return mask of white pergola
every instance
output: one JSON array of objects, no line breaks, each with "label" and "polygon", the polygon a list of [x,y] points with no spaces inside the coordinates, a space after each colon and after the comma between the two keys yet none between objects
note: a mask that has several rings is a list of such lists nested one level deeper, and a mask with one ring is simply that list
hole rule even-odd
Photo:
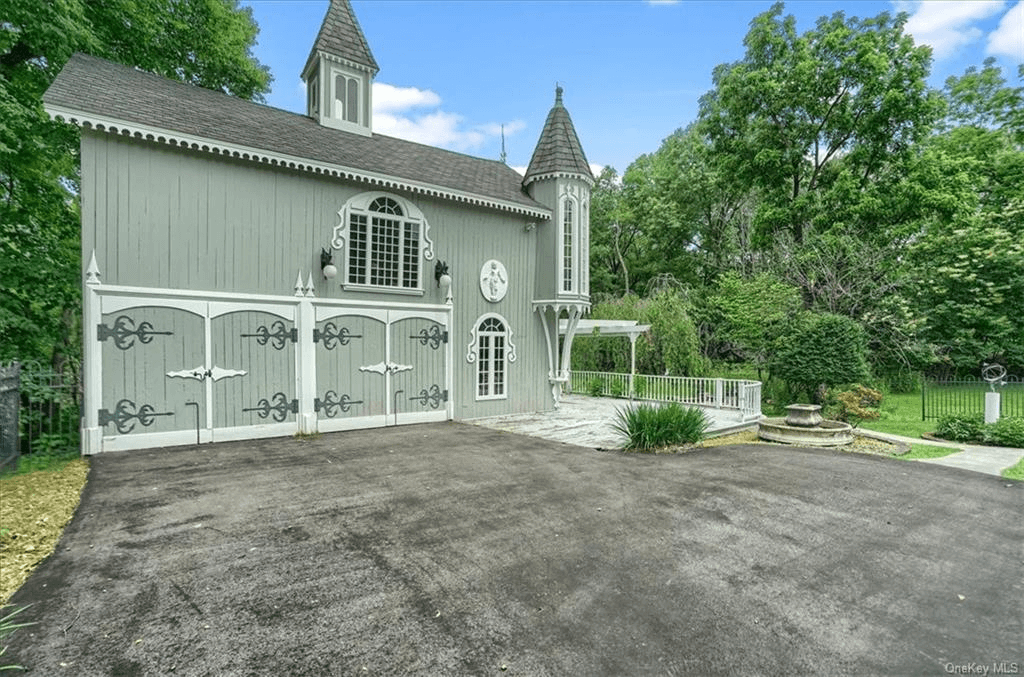
[{"label": "white pergola", "polygon": [[[629,320],[588,320],[580,319],[577,324],[574,339],[584,336],[629,336],[631,351],[631,367],[629,383],[631,395],[633,390],[635,371],[635,344],[638,337],[650,329],[651,325],[640,325],[637,321]],[[565,336],[567,329],[567,320],[561,320],[559,327],[560,336]]]}]

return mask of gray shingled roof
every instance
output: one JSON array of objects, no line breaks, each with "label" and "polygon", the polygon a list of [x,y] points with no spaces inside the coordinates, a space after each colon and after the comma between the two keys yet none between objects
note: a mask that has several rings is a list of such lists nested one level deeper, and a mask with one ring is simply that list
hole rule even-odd
[{"label": "gray shingled roof", "polygon": [[321,27],[306,64],[306,70],[318,50],[370,68],[375,75],[379,68],[371,52],[367,41],[355,17],[348,0],[331,0]]},{"label": "gray shingled roof", "polygon": [[538,176],[554,173],[575,173],[593,179],[592,173],[568,112],[562,102],[562,88],[557,86],[555,104],[549,113],[539,140],[523,180],[523,185],[527,185]]},{"label": "gray shingled roof", "polygon": [[548,214],[551,210],[527,196],[518,173],[500,161],[482,159],[382,135],[366,136],[322,126],[311,118],[165,78],[81,53],[73,55],[44,95],[44,103],[86,117],[91,114],[104,119],[190,135],[212,141],[286,155],[376,175],[383,175],[513,204]]}]

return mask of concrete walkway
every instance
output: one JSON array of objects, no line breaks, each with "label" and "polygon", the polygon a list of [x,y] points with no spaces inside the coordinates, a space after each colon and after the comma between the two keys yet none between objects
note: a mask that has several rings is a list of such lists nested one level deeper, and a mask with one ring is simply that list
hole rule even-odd
[{"label": "concrete walkway", "polygon": [[959,449],[959,452],[939,458],[925,459],[915,459],[923,462],[974,471],[1000,477],[1003,470],[1016,464],[1024,455],[1024,449],[1016,448],[970,445],[954,442],[938,441],[881,433],[872,432],[874,435],[911,444],[921,444]]},{"label": "concrete walkway", "polygon": [[[554,441],[601,449],[621,448],[624,442],[611,426],[616,419],[617,411],[631,405],[629,400],[613,398],[598,398],[575,394],[563,395],[559,408],[552,411],[489,417],[469,420],[464,422],[492,429],[528,435]],[[704,412],[710,420],[709,434],[716,435],[751,426],[753,422],[741,422],[738,411],[705,408]]]},{"label": "concrete walkway", "polygon": [[[630,401],[616,398],[597,398],[576,394],[564,395],[559,408],[553,411],[482,418],[464,422],[491,429],[528,435],[553,441],[600,449],[620,448],[624,443],[612,427],[618,410],[630,405]],[[907,443],[949,447],[962,450],[945,457],[930,459],[917,459],[922,462],[969,470],[997,476],[1024,457],[1024,449],[968,445],[952,442],[942,442],[869,431],[875,436]],[[741,422],[738,412],[705,408],[705,412],[711,421],[709,435],[726,434],[752,426],[757,422]]]}]

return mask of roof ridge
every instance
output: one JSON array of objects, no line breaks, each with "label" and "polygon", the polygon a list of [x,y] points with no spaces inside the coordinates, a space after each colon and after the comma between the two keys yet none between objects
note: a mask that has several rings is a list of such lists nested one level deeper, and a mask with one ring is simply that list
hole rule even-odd
[{"label": "roof ridge", "polygon": [[43,97],[48,110],[60,109],[84,118],[96,116],[127,125],[162,130],[223,145],[246,147],[264,153],[283,154],[316,164],[323,163],[355,171],[393,177],[415,184],[481,197],[490,202],[513,203],[526,210],[546,209],[524,191],[519,174],[502,162],[381,134],[368,136],[320,125],[308,116],[165,77],[88,54],[78,52],[70,58]]}]

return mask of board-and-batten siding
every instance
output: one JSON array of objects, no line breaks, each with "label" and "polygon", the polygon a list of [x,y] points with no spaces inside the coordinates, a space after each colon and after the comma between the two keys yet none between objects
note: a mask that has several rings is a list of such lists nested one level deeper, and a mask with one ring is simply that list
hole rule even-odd
[{"label": "board-and-batten siding", "polygon": [[[316,297],[390,303],[440,303],[444,300],[433,279],[433,261],[423,261],[423,296],[345,292],[340,286],[346,251],[334,252],[341,274],[333,281],[324,281],[319,268],[319,248],[329,245],[340,208],[353,196],[376,188],[315,175],[82,130],[82,180],[83,262],[87,264],[94,249],[104,283],[143,287],[291,295],[299,271],[305,281],[312,272]],[[455,302],[452,328],[454,417],[465,418],[548,409],[552,406],[541,325],[530,304],[534,297],[539,235],[552,224],[543,221],[530,233],[524,226],[537,220],[395,191],[418,206],[428,220],[436,258],[448,262],[452,273]],[[476,366],[465,359],[475,320],[489,311],[503,315],[512,329],[518,360],[507,367],[508,399],[476,402]],[[488,303],[480,293],[478,276],[485,261],[494,258],[503,262],[509,274],[509,292],[500,303]]]}]

